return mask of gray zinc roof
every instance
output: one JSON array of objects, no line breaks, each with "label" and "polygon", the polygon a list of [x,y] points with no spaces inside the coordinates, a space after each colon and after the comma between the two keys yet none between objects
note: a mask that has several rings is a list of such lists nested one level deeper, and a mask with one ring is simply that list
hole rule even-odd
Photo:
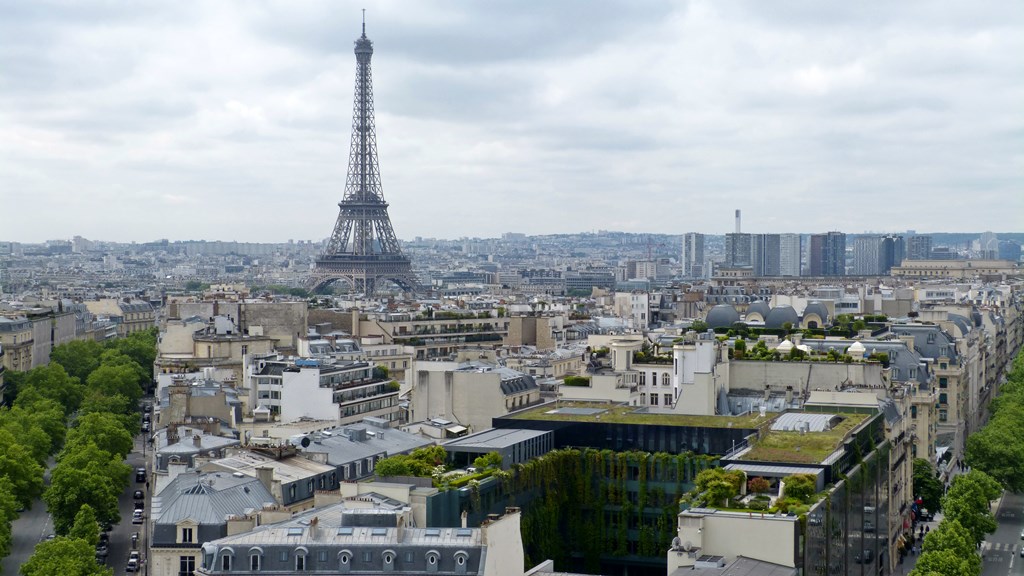
[{"label": "gray zinc roof", "polygon": [[225,472],[205,473],[186,472],[179,475],[166,486],[158,495],[153,498],[152,509],[153,516],[157,524],[174,524],[185,519],[191,519],[200,524],[223,524],[228,515],[240,515],[251,509],[260,509],[265,504],[274,502],[274,497],[257,479],[246,476],[241,478]]},{"label": "gray zinc roof", "polygon": [[327,462],[334,467],[381,454],[388,456],[408,453],[418,448],[432,445],[431,440],[396,429],[384,428],[361,422],[330,430],[331,436],[321,436],[320,440],[309,445],[303,451],[312,453],[319,452],[327,453]]},{"label": "gray zinc roof", "polygon": [[444,443],[446,447],[497,449],[508,447],[532,438],[543,436],[551,432],[546,431],[519,429],[492,429],[463,437]]}]

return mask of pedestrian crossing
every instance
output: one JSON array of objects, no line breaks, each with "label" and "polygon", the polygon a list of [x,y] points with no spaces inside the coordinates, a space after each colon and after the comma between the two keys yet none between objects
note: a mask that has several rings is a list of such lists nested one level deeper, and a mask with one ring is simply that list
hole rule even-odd
[{"label": "pedestrian crossing", "polygon": [[1010,552],[1016,554],[1020,548],[1017,544],[1014,544],[1002,542],[994,542],[983,541],[981,547],[982,553],[993,552]]}]

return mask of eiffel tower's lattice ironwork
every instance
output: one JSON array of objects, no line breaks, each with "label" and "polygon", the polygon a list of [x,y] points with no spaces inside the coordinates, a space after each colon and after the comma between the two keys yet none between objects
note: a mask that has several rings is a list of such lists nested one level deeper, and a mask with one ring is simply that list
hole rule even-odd
[{"label": "eiffel tower's lattice ironwork", "polygon": [[370,63],[373,51],[372,42],[366,37],[364,21],[362,36],[355,41],[355,52],[357,63],[352,133],[347,180],[343,199],[339,204],[340,212],[325,251],[317,260],[309,282],[312,287],[319,288],[336,281],[347,281],[354,290],[371,294],[377,289],[381,280],[388,280],[407,291],[415,290],[416,284],[409,258],[403,254],[388,215],[388,204],[383,197],[378,162],[374,115],[371,69]]}]

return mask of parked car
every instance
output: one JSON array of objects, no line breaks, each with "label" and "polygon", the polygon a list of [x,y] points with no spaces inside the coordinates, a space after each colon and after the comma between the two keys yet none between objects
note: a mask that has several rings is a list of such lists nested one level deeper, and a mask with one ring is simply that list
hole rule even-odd
[{"label": "parked car", "polygon": [[143,511],[138,509],[133,512],[132,524],[143,524],[144,522]]},{"label": "parked car", "polygon": [[108,546],[102,543],[96,546],[96,556],[107,556],[109,552]]},{"label": "parked car", "polygon": [[145,468],[140,467],[136,469],[135,478],[137,482],[145,482],[147,474]]},{"label": "parked car", "polygon": [[136,572],[139,568],[139,564],[138,560],[130,559],[126,566],[126,572]]},{"label": "parked car", "polygon": [[136,550],[132,550],[129,554],[129,561],[133,560],[133,559],[137,562],[141,561],[140,560],[140,552]]},{"label": "parked car", "polygon": [[145,498],[144,492],[141,490],[135,490],[133,494],[133,498],[136,500],[144,500]]},{"label": "parked car", "polygon": [[145,502],[143,501],[138,501],[134,502],[134,510],[137,511],[141,511],[145,509]]}]

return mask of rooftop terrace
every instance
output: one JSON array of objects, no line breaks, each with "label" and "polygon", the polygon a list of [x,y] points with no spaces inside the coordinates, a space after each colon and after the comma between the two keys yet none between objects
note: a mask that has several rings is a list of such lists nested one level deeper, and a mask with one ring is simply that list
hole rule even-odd
[{"label": "rooftop terrace", "polygon": [[683,426],[694,427],[754,429],[774,419],[778,414],[770,413],[761,418],[757,413],[740,416],[710,416],[651,413],[641,407],[600,403],[572,402],[550,403],[508,415],[509,418],[518,419],[565,421],[576,422],[604,422],[629,424]]},{"label": "rooftop terrace", "polygon": [[829,430],[818,432],[807,432],[772,430],[766,430],[759,439],[753,442],[751,448],[738,455],[738,459],[750,461],[820,464],[840,446],[850,433],[872,415],[868,414],[838,413],[842,420]]}]

